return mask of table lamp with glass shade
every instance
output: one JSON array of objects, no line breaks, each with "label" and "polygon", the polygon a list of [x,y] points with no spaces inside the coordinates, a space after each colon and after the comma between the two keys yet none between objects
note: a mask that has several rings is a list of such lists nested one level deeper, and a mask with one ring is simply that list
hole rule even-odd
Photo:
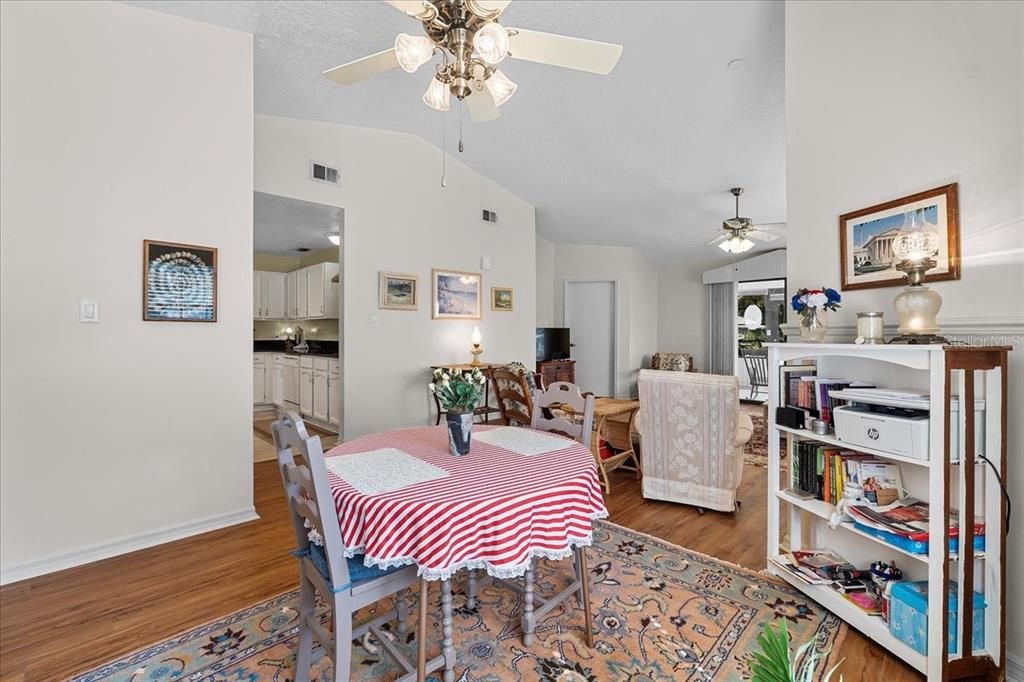
[{"label": "table lamp with glass shade", "polygon": [[482,337],[478,326],[474,326],[472,334],[472,342],[473,346],[471,349],[471,353],[473,357],[472,362],[469,364],[473,367],[478,367],[482,366],[479,356],[483,352],[481,347]]},{"label": "table lamp with glass shade", "polygon": [[924,285],[926,273],[937,265],[934,257],[939,247],[939,235],[927,225],[922,208],[905,213],[903,226],[893,241],[893,254],[899,261],[895,268],[906,274],[908,286],[894,298],[894,308],[900,319],[897,336],[889,343],[927,344],[948,342],[938,334],[939,330],[936,319],[942,303],[941,295]]}]

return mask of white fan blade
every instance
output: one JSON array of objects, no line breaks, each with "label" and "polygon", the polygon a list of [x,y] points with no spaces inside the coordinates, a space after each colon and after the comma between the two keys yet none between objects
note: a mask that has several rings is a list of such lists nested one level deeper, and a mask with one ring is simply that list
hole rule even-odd
[{"label": "white fan blade", "polygon": [[751,231],[747,232],[746,236],[754,240],[764,242],[772,242],[780,238],[778,235],[756,229]]},{"label": "white fan blade", "polygon": [[384,0],[387,4],[402,12],[408,16],[423,21],[428,21],[437,16],[437,10],[431,3],[426,0]]},{"label": "white fan blade", "polygon": [[755,229],[764,230],[762,231],[779,232],[785,230],[786,226],[786,222],[780,222],[778,223],[769,223],[759,224],[755,225]]},{"label": "white fan blade", "polygon": [[498,18],[511,2],[511,0],[467,0],[466,5],[469,10],[475,15],[492,20]]},{"label": "white fan blade", "polygon": [[481,90],[474,89],[471,95],[464,100],[465,104],[469,111],[471,119],[475,122],[484,122],[498,119],[501,115],[499,108],[495,105],[492,97],[486,87]]},{"label": "white fan blade", "polygon": [[522,29],[509,29],[509,55],[513,58],[604,75],[610,73],[617,63],[624,48],[619,45]]},{"label": "white fan blade", "polygon": [[323,71],[322,75],[338,83],[348,85],[398,67],[398,62],[393,48],[342,65]]},{"label": "white fan blade", "polygon": [[722,242],[731,237],[731,235],[722,234],[705,243],[705,246],[714,246]]}]

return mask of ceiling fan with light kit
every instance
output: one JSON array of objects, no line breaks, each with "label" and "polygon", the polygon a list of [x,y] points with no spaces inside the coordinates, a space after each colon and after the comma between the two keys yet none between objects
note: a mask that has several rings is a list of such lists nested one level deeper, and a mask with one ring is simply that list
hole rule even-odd
[{"label": "ceiling fan with light kit", "polygon": [[785,227],[785,223],[771,223],[756,225],[751,219],[739,216],[739,198],[743,191],[741,187],[730,188],[730,192],[735,198],[736,213],[735,217],[726,219],[722,224],[722,234],[707,242],[706,246],[717,246],[725,252],[733,254],[743,253],[755,247],[755,241],[772,242],[780,238],[779,232]]},{"label": "ceiling fan with light kit", "polygon": [[422,23],[425,35],[417,36],[402,33],[397,36],[393,48],[326,70],[322,75],[340,84],[349,85],[397,67],[411,74],[438,55],[442,61],[435,65],[435,75],[422,99],[427,106],[439,111],[449,111],[451,96],[465,102],[473,122],[484,122],[500,117],[499,107],[513,95],[518,86],[497,67],[506,57],[606,75],[615,67],[624,48],[618,45],[516,28],[505,28],[497,22],[511,0],[384,0],[388,4]]}]

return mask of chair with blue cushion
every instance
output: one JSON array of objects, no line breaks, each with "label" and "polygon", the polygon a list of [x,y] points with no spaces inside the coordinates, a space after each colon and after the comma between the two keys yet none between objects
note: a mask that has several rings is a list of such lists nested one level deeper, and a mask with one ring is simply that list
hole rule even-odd
[{"label": "chair with blue cushion", "polygon": [[[427,672],[445,668],[445,679],[452,680],[454,657],[439,656],[429,662],[425,661],[427,582],[418,579],[414,565],[384,569],[364,566],[362,553],[347,559],[332,495],[320,438],[309,436],[302,420],[293,412],[284,412],[272,426],[275,448],[295,532],[300,570],[299,633],[294,682],[309,682],[311,665],[319,656],[314,657],[313,639],[319,643],[318,649],[333,661],[335,682],[348,681],[351,673],[352,641],[369,633],[375,637],[384,652],[391,656],[405,671],[400,681],[424,680]],[[418,660],[415,668],[379,627],[397,617],[399,634],[405,634],[405,591],[418,581],[420,585]],[[352,616],[358,610],[393,594],[396,608],[357,628],[352,628]],[[317,591],[332,609],[332,631],[323,627],[315,610],[315,596]],[[302,454],[305,464],[296,464],[292,448]]]}]

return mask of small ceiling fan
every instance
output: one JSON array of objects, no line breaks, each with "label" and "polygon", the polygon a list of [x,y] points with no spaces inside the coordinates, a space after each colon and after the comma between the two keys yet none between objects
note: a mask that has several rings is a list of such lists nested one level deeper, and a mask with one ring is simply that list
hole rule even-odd
[{"label": "small ceiling fan", "polygon": [[425,35],[417,36],[402,33],[397,36],[393,48],[323,71],[323,75],[340,84],[351,84],[398,67],[411,74],[438,55],[441,59],[422,101],[437,111],[449,111],[451,95],[466,103],[473,121],[480,122],[496,119],[501,115],[498,108],[514,94],[518,86],[497,67],[506,57],[606,75],[615,67],[624,48],[618,45],[516,28],[504,28],[497,21],[512,0],[384,0],[390,5],[422,23]]},{"label": "small ceiling fan", "polygon": [[739,198],[743,191],[741,187],[730,188],[730,193],[735,197],[736,213],[735,217],[726,219],[722,224],[723,233],[706,243],[705,246],[717,246],[726,252],[736,254],[746,252],[755,246],[754,240],[765,242],[771,242],[781,238],[778,232],[785,228],[785,223],[774,223],[755,225],[751,219],[739,216]]}]

